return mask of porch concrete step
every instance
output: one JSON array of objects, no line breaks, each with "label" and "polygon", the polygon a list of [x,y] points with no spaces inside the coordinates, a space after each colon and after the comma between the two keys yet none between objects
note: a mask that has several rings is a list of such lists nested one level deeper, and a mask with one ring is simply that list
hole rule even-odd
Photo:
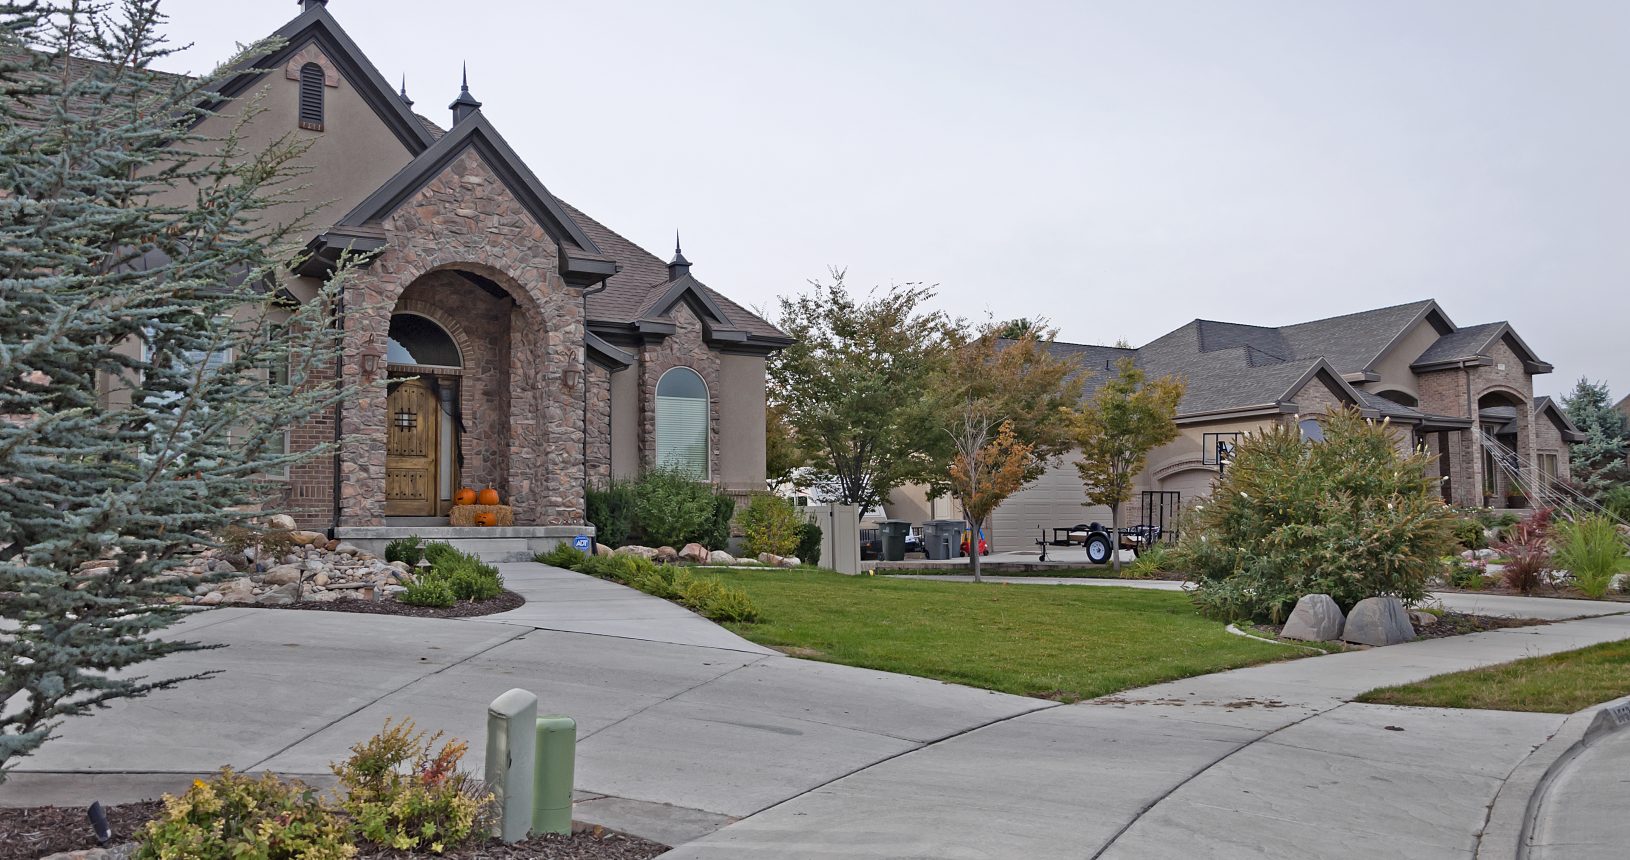
[{"label": "porch concrete step", "polygon": [[457,527],[444,525],[429,526],[355,526],[339,527],[334,530],[335,537],[372,553],[383,554],[387,544],[396,539],[416,536],[426,541],[445,542],[464,552],[472,553],[488,563],[531,561],[535,554],[547,551],[562,543],[569,543],[578,535],[594,536],[593,526],[533,526]]}]

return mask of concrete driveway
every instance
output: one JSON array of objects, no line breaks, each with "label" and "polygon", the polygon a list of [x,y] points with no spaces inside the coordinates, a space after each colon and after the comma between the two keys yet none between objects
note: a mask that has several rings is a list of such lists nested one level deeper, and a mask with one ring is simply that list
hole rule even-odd
[{"label": "concrete driveway", "polygon": [[[1630,615],[1613,615],[1272,664],[1173,682],[1068,707],[882,672],[791,659],[754,645],[680,608],[615,585],[534,564],[502,565],[510,586],[529,597],[525,608],[480,620],[441,621],[336,613],[222,608],[190,619],[172,634],[229,648],[167,657],[154,674],[221,669],[223,674],[73,722],[0,788],[0,804],[126,800],[184,787],[190,777],[225,765],[321,778],[328,765],[394,715],[470,740],[480,750],[486,702],[512,686],[536,691],[546,710],[574,715],[580,725],[577,817],[677,845],[671,858],[1340,857],[1474,857],[1490,802],[1508,775],[1561,726],[1563,716],[1396,708],[1351,704],[1352,696],[1377,686],[1630,636]],[[1574,618],[1582,608],[1535,599],[1521,599],[1527,613]],[[1515,612],[1505,601],[1480,597],[1482,612]],[[1586,604],[1594,612],[1619,612],[1623,605]]]},{"label": "concrete driveway", "polygon": [[182,790],[193,776],[227,765],[242,771],[270,770],[324,783],[329,764],[379,729],[387,717],[413,717],[420,727],[470,740],[479,771],[487,703],[507,689],[521,687],[539,694],[541,710],[572,715],[579,724],[577,817],[675,845],[896,755],[1050,703],[897,675],[793,659],[762,648],[672,604],[614,584],[536,563],[500,564],[508,585],[529,599],[521,609],[476,620],[431,620],[347,613],[225,608],[195,615],[166,634],[226,648],[173,655],[145,670],[157,678],[219,669],[221,674],[71,721],[37,756],[24,760],[0,790],[0,804],[115,802]]}]

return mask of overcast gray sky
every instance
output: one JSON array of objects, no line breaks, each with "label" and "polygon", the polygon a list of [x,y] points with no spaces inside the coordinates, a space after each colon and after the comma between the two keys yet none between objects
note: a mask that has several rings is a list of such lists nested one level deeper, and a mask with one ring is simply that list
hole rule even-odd
[{"label": "overcast gray sky", "polygon": [[[517,0],[332,0],[329,9],[392,82],[404,74],[419,110],[445,125],[462,60],[487,114],[553,192],[662,256],[678,227],[697,276],[743,303],[765,308],[833,266],[847,267],[851,285],[935,281],[944,309],[972,317],[1050,316],[1068,341],[1143,343],[1195,317],[1276,325],[1433,296],[1460,326],[1507,318],[1557,373],[1538,379],[1539,393],[1561,394],[1581,375],[1609,380],[1617,398],[1630,389],[1630,121],[1624,87],[1630,76],[1630,3],[1359,0],[1036,2],[894,0],[521,2]],[[294,0],[171,0],[172,35],[197,46],[168,66],[199,71],[298,14]]]}]

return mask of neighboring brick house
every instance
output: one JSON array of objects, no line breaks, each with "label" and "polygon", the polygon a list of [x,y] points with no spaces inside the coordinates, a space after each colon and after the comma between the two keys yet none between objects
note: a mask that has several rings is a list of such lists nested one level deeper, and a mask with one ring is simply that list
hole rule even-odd
[{"label": "neighboring brick house", "polygon": [[[228,97],[260,96],[259,112],[242,131],[250,147],[290,134],[312,139],[304,181],[328,202],[310,220],[309,255],[282,286],[296,300],[310,299],[346,249],[377,253],[346,285],[342,315],[346,347],[336,370],[349,382],[404,381],[368,388],[329,417],[289,430],[296,451],[346,436],[338,454],[296,466],[288,477],[287,505],[304,527],[377,538],[381,527],[431,525],[447,514],[456,488],[493,486],[515,508],[517,526],[556,536],[583,531],[585,485],[659,464],[687,469],[700,479],[740,492],[764,488],[765,357],[791,342],[786,334],[697,280],[682,254],[666,263],[551,194],[485,117],[466,85],[453,104],[448,130],[413,112],[406,92],[393,90],[319,0],[305,0],[300,15],[273,34],[284,44],[222,87]],[[238,118],[231,106],[198,128],[205,135],[219,133]],[[269,215],[291,218],[303,203]]]},{"label": "neighboring brick house", "polygon": [[[1150,376],[1177,375],[1188,385],[1178,410],[1179,438],[1152,453],[1132,501],[1123,511],[1123,523],[1170,521],[1173,510],[1209,493],[1228,445],[1245,434],[1278,423],[1302,422],[1305,432],[1316,433],[1316,416],[1347,404],[1397,427],[1400,446],[1424,446],[1431,455],[1447,501],[1457,504],[1505,506],[1514,492],[1511,467],[1538,482],[1569,478],[1568,444],[1583,437],[1550,398],[1533,396],[1533,376],[1551,371],[1505,322],[1460,328],[1433,301],[1427,300],[1288,326],[1266,327],[1198,319],[1137,349],[1054,343],[1053,351],[1082,362],[1089,398],[1120,358],[1130,357]],[[1008,500],[992,515],[991,546],[1011,551],[1030,547],[1044,528],[1095,520],[1108,523],[1107,509],[1082,508],[1083,491],[1071,457]]]}]

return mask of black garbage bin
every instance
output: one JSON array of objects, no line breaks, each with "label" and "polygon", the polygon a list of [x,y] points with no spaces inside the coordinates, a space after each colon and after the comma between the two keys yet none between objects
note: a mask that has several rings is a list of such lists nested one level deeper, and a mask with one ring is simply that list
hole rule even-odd
[{"label": "black garbage bin", "polygon": [[883,520],[879,525],[879,530],[882,543],[882,561],[904,561],[906,540],[912,524],[907,520]]}]

